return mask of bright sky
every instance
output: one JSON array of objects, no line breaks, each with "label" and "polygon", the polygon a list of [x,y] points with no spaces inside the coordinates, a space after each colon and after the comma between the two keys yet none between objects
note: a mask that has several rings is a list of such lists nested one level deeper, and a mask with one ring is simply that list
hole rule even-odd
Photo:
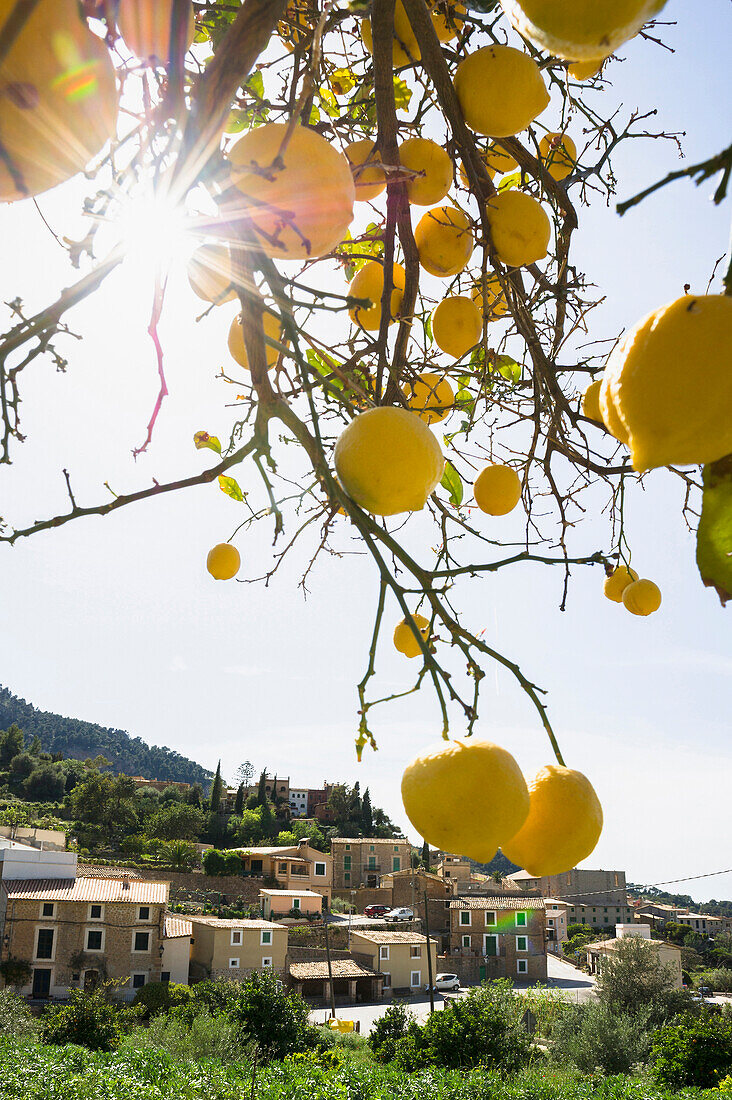
[{"label": "bright sky", "polygon": [[[428,690],[371,713],[379,750],[355,762],[356,684],[365,669],[377,593],[375,570],[343,524],[339,557],[321,557],[308,582],[308,599],[297,587],[305,559],[296,553],[268,586],[214,582],[204,570],[208,547],[227,538],[245,514],[214,485],[144,503],[106,517],[82,520],[0,549],[0,682],[41,708],[127,730],[151,743],[168,745],[212,768],[219,757],[230,779],[242,759],[288,776],[295,787],[357,780],[408,831],[399,796],[400,771],[413,755],[440,737],[439,709]],[[549,692],[547,704],[567,762],[590,776],[605,807],[605,831],[587,866],[625,869],[631,881],[650,883],[721,870],[729,865],[731,757],[729,735],[732,664],[728,615],[697,577],[693,538],[683,525],[680,481],[657,470],[629,495],[628,526],[636,568],[659,583],[665,599],[658,614],[640,620],[603,598],[600,568],[574,570],[567,612],[560,614],[561,572],[524,564],[463,585],[457,600],[471,625]],[[117,492],[197,472],[211,462],[190,443],[199,428],[226,438],[234,415],[221,406],[232,392],[213,376],[227,360],[226,333],[237,307],[225,304],[198,325],[201,309],[180,268],[172,273],[161,330],[170,389],[150,452],[134,462],[130,450],[141,442],[158,387],[153,350],[146,333],[151,296],[144,269],[131,261],[67,319],[84,340],[59,342],[71,365],[64,376],[40,359],[25,373],[22,412],[26,443],[15,448],[13,466],[0,468],[0,515],[15,527],[65,509],[64,466],[80,504],[103,501],[105,480]],[[649,129],[682,132],[685,163],[671,141],[629,141],[617,156],[618,198],[625,198],[680,165],[705,159],[727,145],[732,92],[727,45],[732,38],[732,9],[726,0],[706,0],[698,7],[670,0],[663,17],[679,23],[662,31],[674,54],[636,40],[609,69],[614,88],[597,102],[622,104],[621,115],[657,107]],[[709,199],[714,187],[680,181],[621,218],[601,203],[582,211],[574,258],[607,297],[593,316],[592,338],[607,338],[690,286],[703,292],[729,238],[730,202],[715,210]],[[0,301],[22,296],[29,312],[42,307],[75,278],[66,258],[29,203],[0,208]],[[528,775],[550,760],[549,746],[529,701],[510,676],[487,665],[478,733],[512,750]],[[79,186],[74,182],[40,199],[42,212],[59,234],[81,237]],[[377,656],[378,686],[383,695],[410,687],[417,670],[390,646],[390,626]],[[270,568],[272,528],[266,521],[238,536],[244,575],[255,578]],[[732,897],[732,874],[668,888],[702,899]],[[573,534],[576,555],[607,547],[605,521],[589,517]],[[432,538],[430,527],[415,519],[409,545]],[[258,494],[251,469],[238,468],[242,487]],[[522,522],[511,517],[500,531],[520,535]],[[392,605],[387,622],[401,618]],[[463,730],[453,711],[455,736]]]}]

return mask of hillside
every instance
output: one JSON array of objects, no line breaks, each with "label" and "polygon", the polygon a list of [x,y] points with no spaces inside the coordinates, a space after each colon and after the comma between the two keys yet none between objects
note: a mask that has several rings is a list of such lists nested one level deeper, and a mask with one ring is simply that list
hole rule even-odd
[{"label": "hillside", "polygon": [[146,778],[195,783],[199,782],[206,788],[211,782],[212,774],[195,762],[166,747],[150,746],[138,737],[131,737],[126,731],[104,727],[93,723],[40,710],[0,685],[0,731],[15,723],[23,730],[27,743],[36,735],[40,738],[44,752],[57,752],[81,760],[101,754],[111,762],[115,772],[142,776]]}]

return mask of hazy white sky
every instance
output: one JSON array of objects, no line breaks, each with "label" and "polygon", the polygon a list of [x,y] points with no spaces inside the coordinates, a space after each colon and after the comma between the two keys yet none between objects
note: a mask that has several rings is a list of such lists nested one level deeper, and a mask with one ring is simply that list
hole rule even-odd
[{"label": "hazy white sky", "polygon": [[[227,538],[244,513],[213,485],[87,520],[0,548],[0,681],[39,707],[125,729],[152,743],[165,744],[231,776],[242,759],[289,776],[294,786],[358,779],[398,822],[407,825],[399,798],[400,771],[413,755],[439,736],[439,712],[428,690],[371,713],[380,751],[355,763],[356,684],[364,671],[377,591],[375,571],[343,523],[339,557],[323,557],[310,577],[307,601],[298,589],[303,556],[287,561],[270,586],[215,583],[205,571],[206,550]],[[729,737],[732,669],[729,616],[697,579],[693,540],[682,521],[680,482],[658,470],[630,495],[628,522],[636,568],[659,583],[665,599],[658,614],[639,620],[603,598],[600,568],[574,571],[567,611],[560,614],[561,572],[524,564],[464,585],[456,598],[472,625],[549,691],[548,703],[568,764],[589,774],[605,806],[606,830],[587,865],[624,868],[632,881],[653,882],[729,867],[731,758]],[[195,472],[211,463],[191,446],[193,432],[203,428],[226,438],[234,414],[222,407],[222,383],[213,376],[227,360],[226,339],[233,303],[196,325],[200,307],[180,270],[172,274],[162,326],[170,390],[149,453],[134,462],[130,452],[142,440],[157,386],[154,358],[146,333],[151,288],[132,262],[68,320],[84,341],[64,340],[70,366],[65,376],[40,359],[25,374],[22,428],[28,440],[0,472],[0,515],[16,527],[65,508],[62,467],[68,467],[80,503],[101,501],[105,480],[118,492]],[[709,200],[714,186],[680,182],[620,219],[600,202],[582,214],[574,259],[606,293],[605,304],[593,314],[593,338],[606,338],[682,291],[685,283],[702,292],[729,239],[730,202],[715,210]],[[732,34],[732,9],[726,0],[706,0],[694,7],[671,0],[663,16],[680,22],[662,33],[675,53],[635,41],[609,69],[615,89],[606,96],[624,111],[658,109],[648,128],[686,133],[681,143],[690,164],[723,148],[732,99],[727,50]],[[30,311],[41,307],[75,276],[30,204],[0,208],[0,301],[21,295]],[[528,700],[509,676],[488,665],[478,733],[510,748],[528,774],[550,759],[547,742]],[[622,199],[680,165],[672,142],[628,142],[616,159]],[[69,238],[80,236],[79,186],[73,182],[40,200],[50,224]],[[272,529],[264,522],[238,537],[245,576],[255,577],[269,569]],[[417,670],[391,648],[388,629],[378,656],[379,687],[386,693],[408,688]],[[572,535],[577,555],[606,547],[604,519],[589,519]],[[731,875],[677,887],[699,898],[732,897]],[[409,545],[431,538],[429,526],[415,518]],[[521,518],[509,517],[501,531],[521,537]],[[258,494],[250,469],[239,468],[242,486]]]}]

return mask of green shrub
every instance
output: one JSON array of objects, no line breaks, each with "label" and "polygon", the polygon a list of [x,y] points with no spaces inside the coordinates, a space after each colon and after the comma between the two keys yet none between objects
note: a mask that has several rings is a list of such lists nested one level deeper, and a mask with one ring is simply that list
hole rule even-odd
[{"label": "green shrub", "polygon": [[25,1000],[16,993],[8,989],[1,989],[0,994],[0,1033],[4,1038],[23,1039],[33,1038],[38,1034],[39,1028],[38,1022],[32,1014]]},{"label": "green shrub", "polygon": [[173,1011],[169,1014],[158,1015],[152,1019],[148,1028],[138,1028],[125,1040],[124,1049],[152,1049],[166,1051],[173,1059],[199,1061],[210,1058],[223,1063],[246,1061],[249,1051],[241,1045],[238,1026],[225,1016],[211,1014],[207,1009],[203,1009],[189,1020]]},{"label": "green shrub", "polygon": [[80,990],[73,991],[70,1005],[63,1007],[46,1009],[41,1019],[41,1032],[45,1042],[58,1045],[77,1044],[96,1051],[112,1051],[118,1047],[125,1033],[139,1015],[137,1010],[117,1007],[108,1000],[109,983],[104,983],[91,992]]},{"label": "green shrub", "polygon": [[724,968],[720,968],[698,972],[694,976],[694,983],[696,987],[705,986],[716,992],[732,993],[732,970]]},{"label": "green shrub", "polygon": [[381,1063],[391,1062],[395,1056],[397,1044],[406,1037],[411,1022],[413,1017],[404,1004],[397,1002],[389,1007],[384,1014],[376,1020],[368,1037],[368,1043],[377,1061]]},{"label": "green shrub", "polygon": [[552,1032],[552,1060],[561,1064],[569,1063],[586,1073],[592,1073],[599,1069],[606,1074],[629,1073],[634,1066],[647,1061],[651,1043],[650,1009],[633,1014],[619,1013],[600,1003],[588,1003],[571,1007],[569,1011],[556,1019]]},{"label": "green shrub", "polygon": [[33,969],[30,963],[24,960],[11,957],[0,963],[0,973],[6,984],[14,987],[19,988],[27,984],[31,981]]},{"label": "green shrub", "polygon": [[652,1073],[659,1083],[675,1088],[690,1086],[709,1088],[717,1086],[720,1080],[732,1071],[732,1013],[728,1009],[722,1016],[705,1011],[699,1016],[685,1015],[675,1022],[664,1026],[655,1035],[651,1052]]},{"label": "green shrub", "polygon": [[616,948],[604,958],[602,968],[596,983],[597,999],[615,1013],[632,1015],[650,1009],[650,1025],[656,1026],[664,1023],[675,1015],[693,1009],[693,1003],[687,990],[676,989],[676,974],[671,966],[662,964],[657,950],[652,943],[635,936],[618,939]]},{"label": "green shrub", "polygon": [[174,1006],[184,1004],[190,1001],[192,994],[190,989],[186,984],[155,982],[151,982],[138,989],[133,1002],[134,1006],[141,1006],[145,1009],[141,1017],[145,1019],[167,1011]]}]

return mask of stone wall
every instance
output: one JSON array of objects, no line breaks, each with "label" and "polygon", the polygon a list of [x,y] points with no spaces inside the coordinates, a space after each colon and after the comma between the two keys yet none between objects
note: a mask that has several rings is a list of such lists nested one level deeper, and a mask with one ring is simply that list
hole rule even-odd
[{"label": "stone wall", "polygon": [[213,876],[200,872],[179,872],[141,867],[136,869],[139,876],[144,879],[154,881],[164,881],[170,883],[170,902],[176,902],[189,900],[200,901],[209,900],[215,904],[219,903],[219,895],[223,895],[223,904],[231,904],[236,901],[241,901],[244,906],[257,905],[259,901],[259,891],[264,887],[264,880],[260,878],[244,878],[236,876]]}]

